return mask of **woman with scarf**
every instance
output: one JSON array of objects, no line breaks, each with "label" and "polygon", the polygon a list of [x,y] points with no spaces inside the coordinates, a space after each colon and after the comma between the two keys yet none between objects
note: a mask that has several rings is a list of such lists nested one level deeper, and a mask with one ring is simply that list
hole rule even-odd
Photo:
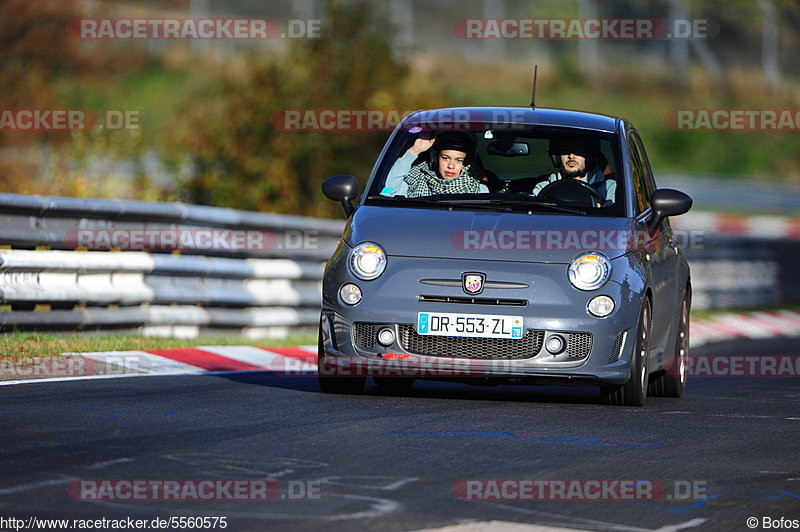
[{"label": "woman with scarf", "polygon": [[[476,180],[470,173],[470,166],[475,158],[475,141],[468,134],[459,132],[448,132],[438,136],[435,140],[419,137],[403,156],[398,159],[390,170],[381,194],[388,196],[403,196],[411,198],[441,194],[474,193],[489,193],[488,188]],[[415,165],[413,163],[421,153],[430,149],[428,160]]]}]

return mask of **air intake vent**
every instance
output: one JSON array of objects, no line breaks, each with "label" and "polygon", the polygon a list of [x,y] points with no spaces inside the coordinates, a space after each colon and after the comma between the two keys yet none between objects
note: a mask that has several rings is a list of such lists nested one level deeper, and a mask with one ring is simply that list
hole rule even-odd
[{"label": "air intake vent", "polygon": [[627,331],[622,331],[617,337],[615,341],[613,346],[611,355],[609,359],[609,363],[614,363],[619,360],[624,343],[627,335]]},{"label": "air intake vent", "polygon": [[359,347],[364,348],[370,348],[375,345],[376,337],[375,325],[368,323],[353,323],[353,336],[355,344]]},{"label": "air intake vent", "polygon": [[574,333],[568,335],[567,342],[567,355],[573,358],[585,358],[590,354],[592,343],[592,335],[589,333]]}]

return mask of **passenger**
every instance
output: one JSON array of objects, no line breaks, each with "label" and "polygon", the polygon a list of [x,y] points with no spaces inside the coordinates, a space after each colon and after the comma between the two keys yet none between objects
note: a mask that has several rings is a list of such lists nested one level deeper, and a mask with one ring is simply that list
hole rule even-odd
[{"label": "passenger", "polygon": [[[381,194],[388,196],[403,196],[411,198],[441,194],[476,193],[489,193],[488,188],[476,180],[469,170],[476,156],[475,140],[468,133],[458,132],[448,132],[439,135],[435,139],[418,137],[412,146],[394,164],[390,170]],[[418,156],[425,151],[430,151],[426,161],[413,165]]]},{"label": "passenger", "polygon": [[550,155],[554,165],[560,169],[555,173],[551,174],[547,179],[537,184],[532,191],[532,195],[537,196],[544,187],[563,178],[571,178],[581,180],[592,186],[606,201],[602,206],[607,206],[615,202],[616,184],[615,179],[606,179],[604,169],[599,167],[600,162],[605,159],[599,147],[599,141],[585,137],[575,136],[562,139],[550,139]]}]

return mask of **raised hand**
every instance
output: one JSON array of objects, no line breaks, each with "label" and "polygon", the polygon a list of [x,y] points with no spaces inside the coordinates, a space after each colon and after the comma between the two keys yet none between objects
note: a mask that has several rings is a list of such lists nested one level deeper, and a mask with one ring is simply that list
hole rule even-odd
[{"label": "raised hand", "polygon": [[428,150],[433,144],[435,140],[434,138],[423,138],[420,135],[415,141],[411,148],[407,150],[415,156],[417,156],[421,153]]}]

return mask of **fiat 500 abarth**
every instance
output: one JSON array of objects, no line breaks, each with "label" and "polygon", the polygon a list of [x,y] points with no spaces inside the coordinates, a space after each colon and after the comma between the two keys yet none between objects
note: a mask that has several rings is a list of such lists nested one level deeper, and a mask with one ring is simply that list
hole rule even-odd
[{"label": "fiat 500 abarth", "polygon": [[563,384],[599,386],[602,397],[610,404],[642,406],[647,395],[681,397],[686,384],[691,293],[690,271],[667,217],[687,213],[693,200],[677,190],[657,189],[642,141],[631,123],[621,118],[567,110],[491,107],[438,109],[410,114],[391,134],[358,201],[359,183],[353,175],[335,175],[322,184],[325,196],[341,203],[348,219],[342,238],[325,269],[319,340],[319,384],[324,393],[361,393],[369,376],[379,385],[409,386],[418,378],[455,380],[477,384]]}]

